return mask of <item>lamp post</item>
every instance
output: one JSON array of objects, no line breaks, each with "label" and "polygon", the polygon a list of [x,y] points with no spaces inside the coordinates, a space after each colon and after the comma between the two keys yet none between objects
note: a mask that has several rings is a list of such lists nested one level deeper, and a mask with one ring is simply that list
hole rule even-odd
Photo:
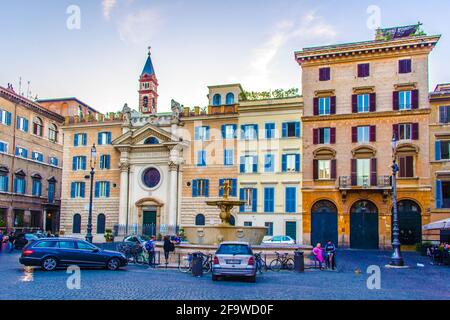
[{"label": "lamp post", "polygon": [[91,149],[90,160],[90,165],[91,169],[90,174],[90,193],[89,208],[88,221],[87,228],[86,241],[90,242],[91,244],[93,240],[92,231],[92,219],[93,197],[93,185],[95,172],[96,158],[96,148],[95,143],[94,143]]},{"label": "lamp post", "polygon": [[399,237],[398,213],[397,206],[397,187],[396,176],[399,168],[396,162],[396,150],[397,142],[395,134],[392,139],[393,164],[392,167],[392,188],[393,192],[392,199],[393,203],[392,220],[392,241],[393,253],[391,257],[390,265],[399,267],[404,266],[404,261],[402,257],[401,252]]}]

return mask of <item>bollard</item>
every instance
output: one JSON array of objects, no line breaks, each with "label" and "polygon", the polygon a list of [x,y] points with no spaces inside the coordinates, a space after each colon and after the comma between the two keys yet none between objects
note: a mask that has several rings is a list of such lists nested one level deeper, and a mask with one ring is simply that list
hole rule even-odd
[{"label": "bollard", "polygon": [[304,272],[304,254],[302,251],[296,250],[294,253],[294,270],[297,272]]},{"label": "bollard", "polygon": [[203,254],[200,252],[194,252],[196,253],[192,253],[192,272],[193,276],[200,277],[203,275]]}]

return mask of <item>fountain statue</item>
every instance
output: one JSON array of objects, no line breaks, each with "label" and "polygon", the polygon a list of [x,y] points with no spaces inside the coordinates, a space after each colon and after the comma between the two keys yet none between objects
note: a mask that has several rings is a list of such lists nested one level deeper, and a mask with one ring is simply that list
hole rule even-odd
[{"label": "fountain statue", "polygon": [[219,216],[221,220],[221,224],[212,226],[187,226],[183,228],[186,236],[189,243],[194,244],[217,245],[224,241],[240,241],[247,242],[253,245],[260,245],[266,233],[266,227],[237,227],[230,224],[231,211],[236,206],[245,205],[246,201],[230,200],[229,198],[232,187],[229,181],[225,181],[222,187],[223,191],[223,199],[215,201],[207,201],[206,204],[210,206],[216,206],[220,211]]}]

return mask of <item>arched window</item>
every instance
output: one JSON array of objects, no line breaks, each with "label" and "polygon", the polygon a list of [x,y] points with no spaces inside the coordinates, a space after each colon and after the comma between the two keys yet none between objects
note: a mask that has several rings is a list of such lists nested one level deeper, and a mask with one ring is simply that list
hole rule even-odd
[{"label": "arched window", "polygon": [[149,100],[147,96],[144,96],[143,99],[143,107],[144,111],[147,111],[148,107],[148,104]]},{"label": "arched window", "polygon": [[235,226],[235,219],[233,215],[231,215],[229,220],[229,224],[233,226]]},{"label": "arched window", "polygon": [[43,134],[43,123],[41,119],[39,117],[35,117],[33,120],[33,134],[37,135],[38,136],[42,136]]},{"label": "arched window", "polygon": [[157,138],[153,137],[151,137],[147,138],[144,142],[144,144],[148,145],[152,145],[159,144],[159,140]]},{"label": "arched window", "polygon": [[231,105],[235,103],[235,98],[234,94],[230,92],[230,94],[229,92],[226,96],[226,103],[227,105]]},{"label": "arched window", "polygon": [[81,232],[81,215],[79,214],[75,214],[73,217],[73,228],[72,233],[75,234],[80,234]]},{"label": "arched window", "polygon": [[222,103],[222,98],[220,94],[215,94],[213,97],[213,106],[220,106]]},{"label": "arched window", "polygon": [[198,214],[195,219],[195,225],[198,226],[204,226],[205,224],[205,216],[202,214]]},{"label": "arched window", "polygon": [[104,214],[99,214],[97,217],[97,234],[104,234],[105,232],[106,218]]},{"label": "arched window", "polygon": [[56,125],[55,124],[51,124],[49,127],[48,132],[48,139],[53,142],[57,142],[58,130]]}]

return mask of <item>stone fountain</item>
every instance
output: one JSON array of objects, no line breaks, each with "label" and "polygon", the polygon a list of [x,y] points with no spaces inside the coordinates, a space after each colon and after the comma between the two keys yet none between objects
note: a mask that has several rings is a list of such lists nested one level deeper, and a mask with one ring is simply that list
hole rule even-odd
[{"label": "stone fountain", "polygon": [[231,188],[230,184],[227,180],[222,187],[224,196],[223,199],[216,201],[206,201],[207,205],[217,207],[220,211],[221,224],[212,226],[187,226],[183,228],[187,239],[189,243],[199,245],[217,245],[224,241],[240,241],[247,242],[252,245],[260,245],[266,233],[267,227],[239,227],[233,226],[229,223],[231,215],[231,210],[236,206],[244,205],[245,201],[230,200],[229,195]]}]

